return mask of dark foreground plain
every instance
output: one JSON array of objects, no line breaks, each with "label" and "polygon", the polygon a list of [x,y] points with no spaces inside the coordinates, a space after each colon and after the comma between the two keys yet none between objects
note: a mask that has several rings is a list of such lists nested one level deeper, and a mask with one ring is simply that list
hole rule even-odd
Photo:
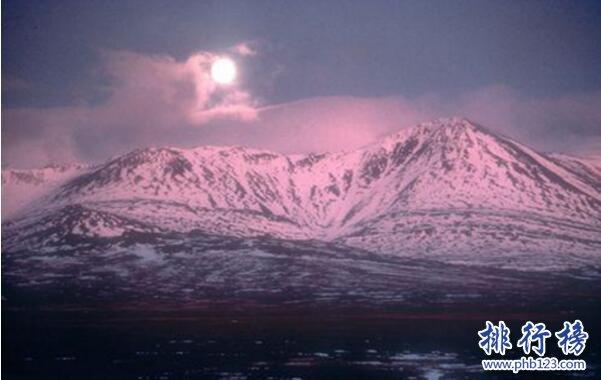
[{"label": "dark foreground plain", "polygon": [[[483,373],[479,362],[486,357],[477,345],[477,330],[482,329],[486,320],[505,320],[511,329],[511,337],[514,347],[505,358],[519,358],[522,350],[515,347],[521,325],[528,320],[545,322],[551,331],[559,331],[564,320],[581,319],[590,336],[586,350],[579,358],[587,361],[588,369],[584,372],[523,372],[519,377],[538,378],[596,378],[600,377],[601,312],[599,308],[600,281],[569,276],[544,276],[519,272],[514,277],[500,276],[495,283],[466,281],[463,290],[458,282],[427,288],[417,297],[405,297],[403,301],[371,304],[364,299],[300,299],[293,294],[289,297],[247,296],[238,299],[214,297],[189,303],[146,300],[77,304],[67,302],[46,304],[32,296],[12,294],[6,283],[3,290],[11,296],[3,300],[2,375],[7,379],[371,379],[476,379],[517,378],[508,372]],[[547,356],[565,358],[556,347],[554,337],[549,339]],[[464,275],[472,280],[477,274],[466,269]],[[15,303],[11,299],[27,300]]]}]

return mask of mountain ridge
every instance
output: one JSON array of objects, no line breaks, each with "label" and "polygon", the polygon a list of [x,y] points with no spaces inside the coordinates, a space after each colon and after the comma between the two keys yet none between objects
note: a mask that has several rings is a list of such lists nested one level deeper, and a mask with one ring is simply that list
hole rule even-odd
[{"label": "mountain ridge", "polygon": [[[264,150],[241,147],[153,148],[138,149],[92,167],[79,167],[38,197],[20,214],[2,224],[10,232],[9,247],[23,247],[20,231],[35,230],[41,220],[61,220],[48,218],[49,214],[66,215],[79,221],[78,227],[66,232],[100,237],[117,233],[109,226],[149,226],[157,230],[184,232],[196,230],[223,236],[252,237],[267,235],[283,239],[311,239],[334,241],[374,252],[405,255],[420,254],[462,261],[472,251],[490,250],[492,255],[530,251],[578,253],[588,257],[601,249],[601,169],[570,156],[543,154],[463,118],[454,117],[418,124],[353,151],[300,155],[284,155]],[[3,170],[3,187],[11,186]],[[552,228],[553,224],[562,226],[561,230]]]}]

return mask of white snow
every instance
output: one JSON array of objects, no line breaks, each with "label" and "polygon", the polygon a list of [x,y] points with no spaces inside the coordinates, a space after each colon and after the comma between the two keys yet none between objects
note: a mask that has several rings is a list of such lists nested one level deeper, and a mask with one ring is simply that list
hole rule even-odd
[{"label": "white snow", "polygon": [[[524,256],[539,257],[541,270],[598,261],[601,254],[601,170],[588,160],[562,155],[544,155],[511,140],[497,136],[461,117],[437,120],[405,129],[378,142],[350,152],[287,156],[267,151],[240,147],[158,148],[140,149],[93,168],[81,166],[48,168],[28,171],[2,170],[3,222],[10,219],[18,229],[26,226],[37,231],[45,228],[35,221],[53,214],[65,206],[77,205],[86,210],[72,226],[72,233],[104,237],[117,237],[134,228],[135,223],[166,231],[186,232],[197,230],[219,235],[250,237],[268,235],[285,239],[336,240],[352,246],[386,254],[427,256],[459,263],[474,263],[475,253],[506,267],[519,267]],[[69,218],[64,219],[53,222],[66,226]]]}]

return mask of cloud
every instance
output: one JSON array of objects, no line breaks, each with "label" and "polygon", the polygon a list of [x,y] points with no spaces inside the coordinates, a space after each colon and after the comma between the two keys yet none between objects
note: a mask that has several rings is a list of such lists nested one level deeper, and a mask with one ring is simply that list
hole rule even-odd
[{"label": "cloud", "polygon": [[232,52],[233,51],[239,55],[244,56],[254,56],[258,54],[258,50],[255,48],[256,43],[248,42],[243,42],[245,43],[240,43],[236,45],[232,48]]},{"label": "cloud", "polygon": [[402,97],[374,98],[339,97],[322,97],[309,99],[262,108],[259,113],[259,118],[246,129],[255,129],[255,140],[260,136],[265,136],[264,146],[269,149],[290,153],[332,151],[357,148],[375,141],[381,136],[404,127],[415,124],[430,118],[410,101]]},{"label": "cloud", "polygon": [[199,52],[181,61],[162,55],[147,55],[126,51],[103,51],[101,68],[108,81],[106,99],[99,104],[71,107],[3,109],[2,119],[3,129],[3,162],[21,166],[33,166],[52,161],[102,159],[109,155],[119,153],[137,146],[177,143],[169,138],[171,131],[182,127],[197,128],[217,119],[250,121],[257,117],[256,102],[249,93],[237,86],[219,86],[210,79],[210,66],[217,55],[207,52]]},{"label": "cloud", "polygon": [[507,86],[495,85],[452,94],[429,93],[418,97],[393,96],[380,98],[320,97],[261,107],[250,93],[238,87],[218,87],[208,77],[208,67],[216,55],[205,52],[197,53],[182,61],[166,56],[151,56],[128,52],[103,52],[103,70],[110,80],[106,99],[97,105],[71,107],[4,109],[2,115],[2,162],[15,166],[39,166],[49,162],[82,161],[101,161],[109,157],[138,147],[155,146],[242,145],[290,153],[348,150],[371,143],[385,135],[426,120],[456,115],[465,116],[493,130],[544,151],[561,151],[571,153],[595,153],[601,145],[601,91],[550,97],[529,97]]},{"label": "cloud", "polygon": [[73,137],[75,132],[73,128],[85,121],[85,116],[79,109],[73,108],[47,109],[35,108],[26,108],[22,109],[16,109],[2,110],[2,163],[17,166],[39,166],[50,163],[74,162],[82,160],[78,153]]},{"label": "cloud", "polygon": [[449,102],[438,98],[437,103],[443,112],[450,109],[474,119],[494,130],[529,144],[540,150],[549,151],[561,151],[575,153],[583,153],[587,151],[591,141],[601,137],[601,91],[571,94],[553,97],[532,97],[521,94],[517,91],[506,86],[496,85],[468,92],[460,96],[455,101]]},{"label": "cloud", "polygon": [[255,111],[249,94],[235,87],[219,86],[210,77],[210,66],[217,56],[211,53],[196,53],[183,62],[179,62],[168,56],[150,56],[123,51],[115,52],[105,52],[105,68],[108,75],[113,81],[112,93],[107,102],[102,108],[104,118],[129,116],[139,121],[140,114],[147,115],[149,111],[155,111],[160,119],[166,124],[176,122],[192,124],[202,124],[216,117],[226,116],[247,119],[255,118]]},{"label": "cloud", "polygon": [[[399,96],[379,98],[330,97],[309,99],[260,109],[257,120],[245,126],[244,140],[247,144],[285,152],[327,151],[356,148],[373,142],[386,135],[421,122],[441,117],[464,116],[481,124],[498,133],[508,136],[542,151],[553,151],[577,154],[589,154],[599,148],[601,139],[601,91],[544,98],[526,96],[507,86],[495,85],[451,95],[432,93],[413,98]],[[241,143],[227,134],[222,134],[219,138],[213,137],[218,143]]]}]

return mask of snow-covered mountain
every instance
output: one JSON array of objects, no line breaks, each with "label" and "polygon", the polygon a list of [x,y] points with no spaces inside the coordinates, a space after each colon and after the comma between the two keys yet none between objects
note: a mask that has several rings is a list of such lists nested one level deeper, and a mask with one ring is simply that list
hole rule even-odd
[{"label": "snow-covered mountain", "polygon": [[240,239],[254,239],[268,236],[279,241],[314,241],[392,257],[411,257],[455,264],[473,264],[525,270],[572,269],[595,271],[601,264],[601,168],[583,159],[562,155],[545,155],[512,140],[495,134],[465,119],[451,118],[425,123],[403,130],[376,143],[354,151],[290,156],[241,147],[157,148],[140,149],[93,167],[78,166],[65,169],[42,169],[38,171],[2,171],[3,204],[17,200],[19,207],[9,206],[12,214],[3,220],[3,249],[17,259],[16,251],[28,255],[56,255],[68,251],[83,255],[81,248],[99,241],[114,248],[144,243],[149,237],[194,234]]}]

